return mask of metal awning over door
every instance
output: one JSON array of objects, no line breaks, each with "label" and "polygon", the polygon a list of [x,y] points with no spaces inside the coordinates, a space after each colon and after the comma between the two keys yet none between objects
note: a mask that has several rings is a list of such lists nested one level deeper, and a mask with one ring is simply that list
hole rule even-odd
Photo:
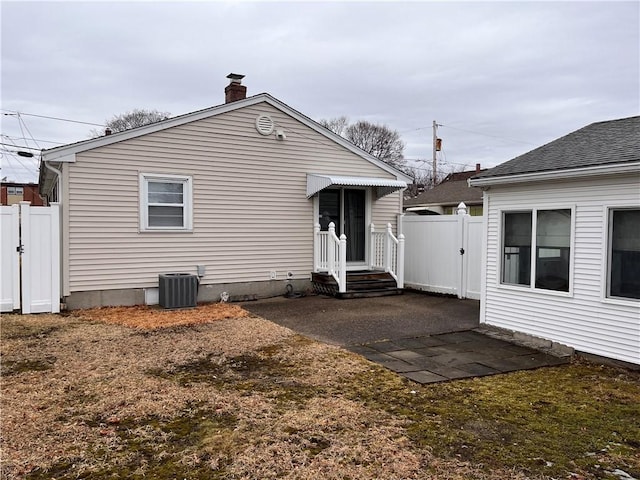
[{"label": "metal awning over door", "polygon": [[405,181],[371,177],[359,177],[319,174],[307,174],[307,199],[324,189],[333,186],[366,187],[374,187],[376,198],[380,198],[399,190],[408,187]]}]

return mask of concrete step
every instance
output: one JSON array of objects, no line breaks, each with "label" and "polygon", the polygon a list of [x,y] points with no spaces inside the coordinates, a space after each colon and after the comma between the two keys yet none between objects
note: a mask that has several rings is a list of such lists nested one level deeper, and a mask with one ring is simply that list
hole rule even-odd
[{"label": "concrete step", "polygon": [[339,299],[368,298],[387,296],[394,295],[399,295],[403,293],[403,289],[393,288],[386,288],[382,289],[360,290],[347,290],[347,292],[341,293],[336,293],[335,297]]},{"label": "concrete step", "polygon": [[389,280],[385,279],[373,280],[366,280],[352,281],[348,279],[347,282],[347,290],[371,290],[389,288],[396,288],[396,283],[394,279]]},{"label": "concrete step", "polygon": [[337,291],[337,283],[333,277],[327,273],[319,273],[313,272],[311,277],[314,285],[314,289],[317,293],[334,296],[337,298],[356,298],[373,297],[402,294],[402,290],[397,288],[396,282],[390,274],[382,271],[352,271],[347,273],[347,291],[342,293]]}]

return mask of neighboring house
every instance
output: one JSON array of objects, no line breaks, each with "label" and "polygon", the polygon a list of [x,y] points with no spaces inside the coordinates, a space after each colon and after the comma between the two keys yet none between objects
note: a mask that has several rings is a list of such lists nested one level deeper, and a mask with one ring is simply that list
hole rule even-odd
[{"label": "neighboring house", "polygon": [[[288,282],[297,290],[309,287],[311,272],[320,268],[314,258],[327,245],[318,245],[327,216],[336,224],[336,234],[345,233],[347,269],[367,269],[371,264],[369,225],[373,223],[383,229],[390,222],[395,230],[397,216],[402,210],[402,192],[410,178],[368,154],[266,93],[246,98],[246,87],[240,84],[241,76],[230,75],[231,83],[225,89],[227,103],[138,128],[43,151],[40,184],[41,192],[61,205],[62,233],[61,271],[62,295],[69,309],[89,306],[156,303],[159,273],[197,273],[200,277],[198,300],[217,301],[223,291],[231,295],[271,296],[284,294]],[[322,223],[321,232],[314,232],[315,225]]]},{"label": "neighboring house", "polygon": [[472,171],[459,172],[449,174],[442,182],[431,189],[427,190],[412,198],[405,198],[404,203],[405,213],[417,213],[428,214],[430,213],[447,215],[456,214],[458,205],[462,202],[466,205],[468,213],[473,216],[481,216],[483,211],[482,207],[483,201],[482,192],[480,188],[472,187],[468,186],[468,179],[477,174],[486,170],[480,170],[480,164],[476,164],[476,170]]},{"label": "neighboring house", "polygon": [[26,201],[30,202],[31,206],[43,206],[44,202],[38,192],[38,184],[4,182],[1,184],[0,203],[2,205],[11,205]]},{"label": "neighboring house", "polygon": [[484,189],[485,229],[485,244],[481,309],[481,322],[566,344],[580,351],[640,365],[640,116],[592,124],[478,175],[470,179],[470,185]]}]

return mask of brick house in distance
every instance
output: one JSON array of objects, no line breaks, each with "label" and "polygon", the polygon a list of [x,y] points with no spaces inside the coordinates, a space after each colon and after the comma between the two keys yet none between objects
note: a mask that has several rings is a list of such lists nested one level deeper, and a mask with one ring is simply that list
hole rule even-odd
[{"label": "brick house in distance", "polygon": [[1,185],[0,202],[1,205],[11,205],[16,204],[22,201],[26,201],[30,202],[31,206],[44,206],[45,202],[39,194],[38,189],[39,188],[38,184],[26,183],[3,182]]}]

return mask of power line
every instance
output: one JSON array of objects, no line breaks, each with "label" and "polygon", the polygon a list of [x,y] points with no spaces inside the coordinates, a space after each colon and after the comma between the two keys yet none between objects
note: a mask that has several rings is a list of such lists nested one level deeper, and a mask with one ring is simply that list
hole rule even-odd
[{"label": "power line", "polygon": [[463,131],[464,132],[494,138],[502,140],[507,140],[512,142],[525,144],[530,145],[535,145],[533,143],[502,136],[492,135],[480,132],[473,131],[450,126],[449,125],[439,124],[441,126],[455,130]]},{"label": "power line", "polygon": [[[32,139],[37,142],[50,143],[58,144],[62,145],[66,143],[64,142],[55,141],[40,139]],[[23,137],[12,137],[8,135],[4,134],[1,134],[1,136],[11,140],[21,139]]]},{"label": "power line", "polygon": [[74,123],[103,127],[106,125],[102,124],[98,124],[94,123],[75,120],[68,119],[64,118],[33,114],[21,112],[11,110],[1,109],[5,112],[11,112],[9,113],[3,113],[3,115],[8,116],[18,116],[22,115],[35,117]]},{"label": "power line", "polygon": [[2,153],[3,151],[3,157],[10,161],[10,157],[4,154],[7,153],[13,155],[13,159],[17,160],[17,161],[23,168],[23,169],[33,173],[38,173],[39,169],[37,166],[33,165],[25,165],[22,161],[19,156],[17,156],[14,152],[7,150],[0,150]]},{"label": "power line", "polygon": [[9,146],[17,148],[25,149],[30,150],[35,150],[39,151],[42,149],[33,147],[18,145],[12,142],[11,144],[7,143],[0,142],[0,145],[5,146]]},{"label": "power line", "polygon": [[[497,135],[493,135],[461,128],[455,127],[448,125],[441,124],[437,124],[437,126],[440,126],[473,134],[478,135],[485,136],[502,140],[530,145],[535,145],[534,143],[511,138]],[[432,126],[425,126],[399,132],[400,134],[412,132],[432,128]]]},{"label": "power line", "polygon": [[[22,122],[22,124],[29,134],[29,135],[35,144],[39,149],[40,147],[34,138],[26,123],[20,114],[18,114],[18,119],[21,124]],[[25,143],[29,144],[28,143],[28,141],[26,141],[26,136],[25,139]]]}]

